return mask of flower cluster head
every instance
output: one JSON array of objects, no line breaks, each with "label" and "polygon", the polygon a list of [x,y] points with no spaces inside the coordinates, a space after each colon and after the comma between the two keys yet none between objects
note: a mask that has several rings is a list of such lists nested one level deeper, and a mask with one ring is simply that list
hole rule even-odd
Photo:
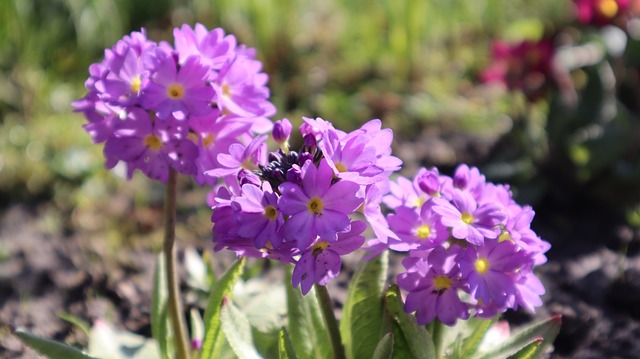
[{"label": "flower cluster head", "polygon": [[227,35],[219,28],[209,31],[200,23],[193,28],[186,25],[174,29],[174,45],[165,42],[157,43],[147,39],[145,31],[134,32],[118,41],[111,49],[107,49],[103,60],[90,66],[90,75],[85,84],[88,94],[73,104],[76,111],[84,114],[88,122],[84,127],[95,143],[104,143],[106,167],[111,168],[121,161],[126,163],[129,178],[137,168],[150,178],[166,182],[170,168],[185,175],[193,175],[199,183],[215,184],[216,179],[202,175],[206,171],[219,167],[217,155],[228,150],[231,145],[246,143],[254,134],[268,132],[272,125],[268,117],[275,113],[275,108],[268,100],[267,75],[261,72],[261,63],[255,59],[255,50],[237,44],[234,35]]},{"label": "flower cluster head", "polygon": [[522,307],[531,311],[541,304],[540,295],[544,294],[544,288],[532,271],[535,266],[546,262],[545,252],[551,247],[548,243],[540,239],[530,227],[534,214],[531,207],[517,205],[508,187],[487,182],[477,168],[462,165],[457,168],[453,177],[442,175],[435,169],[420,169],[413,180],[402,177],[391,183],[389,193],[382,201],[394,211],[387,215],[388,224],[396,236],[388,236],[385,241],[379,238],[369,241],[370,249],[374,254],[386,249],[408,252],[409,256],[402,262],[406,270],[397,277],[399,287],[408,292],[404,309],[416,313],[419,324],[426,324],[437,318],[444,324],[454,325],[457,319],[467,319],[470,315],[489,318],[508,309]]},{"label": "flower cluster head", "polygon": [[552,82],[554,47],[550,39],[544,38],[537,41],[527,40],[512,44],[501,41],[494,41],[492,45],[492,63],[480,75],[480,80],[485,83],[501,84],[511,91],[522,91],[529,100],[535,100],[541,97]]},{"label": "flower cluster head", "polygon": [[577,19],[580,23],[588,25],[603,26],[615,23],[619,20],[629,16],[637,15],[640,10],[640,2],[637,0],[573,0]]},{"label": "flower cluster head", "polygon": [[230,146],[229,152],[217,155],[221,167],[207,172],[211,176],[223,178],[226,186],[219,188],[212,203],[214,212],[212,216],[215,250],[230,249],[241,255],[252,257],[264,257],[295,264],[292,279],[294,288],[300,286],[305,295],[315,283],[325,285],[339,274],[341,266],[341,256],[359,249],[366,241],[363,235],[368,223],[354,218],[355,214],[369,222],[373,230],[382,233],[389,230],[379,205],[389,183],[389,175],[400,168],[401,160],[391,155],[392,131],[381,127],[380,120],[372,120],[353,132],[347,133],[335,129],[332,124],[322,119],[305,118],[300,130],[303,137],[303,146],[297,151],[289,150],[288,143],[292,127],[287,118],[275,123],[273,130],[274,140],[281,145],[279,149],[266,155],[265,137],[258,137],[246,146],[238,144]]}]

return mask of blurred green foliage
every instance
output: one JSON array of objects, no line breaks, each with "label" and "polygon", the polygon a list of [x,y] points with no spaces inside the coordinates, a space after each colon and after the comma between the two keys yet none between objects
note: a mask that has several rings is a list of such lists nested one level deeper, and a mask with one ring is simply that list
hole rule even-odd
[{"label": "blurred green foliage", "polygon": [[[540,176],[540,168],[565,168],[568,183],[585,183],[623,156],[628,143],[614,136],[615,149],[576,136],[588,107],[575,112],[558,108],[556,102],[528,105],[521,95],[492,89],[478,84],[477,74],[490,63],[490,42],[497,38],[515,41],[527,38],[536,38],[570,20],[570,1],[482,0],[341,0],[319,1],[269,0],[145,0],[7,0],[0,2],[0,205],[5,206],[18,202],[49,203],[59,211],[62,229],[80,228],[108,232],[109,225],[122,232],[122,225],[109,222],[104,213],[116,214],[120,219],[130,215],[139,223],[126,228],[129,233],[151,233],[160,199],[157,186],[140,177],[126,183],[116,171],[104,171],[101,151],[81,129],[85,119],[71,111],[70,102],[84,95],[83,81],[88,76],[88,65],[101,59],[104,51],[127,33],[145,27],[151,40],[170,40],[173,27],[200,22],[209,28],[221,26],[238,37],[240,42],[256,48],[269,76],[272,99],[279,111],[275,118],[287,117],[299,124],[301,116],[321,116],[347,131],[372,118],[379,118],[396,131],[396,148],[405,145],[397,154],[416,153],[406,162],[450,168],[462,160],[479,163],[495,179],[527,183],[528,199],[540,198],[551,189]],[[197,213],[196,218],[207,218],[204,196],[206,190],[182,183],[193,192],[183,202],[183,213]],[[599,92],[595,68],[585,70],[587,92],[599,100],[607,97]],[[426,133],[448,145],[444,155],[423,138]],[[208,236],[206,221],[195,229],[184,229],[185,234]],[[478,151],[471,145],[478,137],[489,150]],[[628,127],[616,125],[615,133],[627,134]],[[628,171],[637,171],[638,157],[625,158],[635,163]],[[117,193],[124,193],[135,199],[119,201]],[[549,161],[549,153],[570,163]],[[598,106],[591,98],[584,97],[582,103]],[[139,208],[150,202],[150,214]]]}]

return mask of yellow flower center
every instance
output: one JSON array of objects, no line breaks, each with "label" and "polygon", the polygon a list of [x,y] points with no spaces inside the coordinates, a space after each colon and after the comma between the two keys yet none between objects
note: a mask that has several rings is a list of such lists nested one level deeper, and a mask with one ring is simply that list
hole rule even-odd
[{"label": "yellow flower center", "polygon": [[489,263],[487,259],[485,258],[479,258],[475,261],[474,265],[476,270],[479,274],[485,274],[489,269]]},{"label": "yellow flower center", "polygon": [[307,205],[308,210],[313,214],[318,215],[322,213],[323,209],[323,204],[322,200],[318,197],[317,196],[310,199]]},{"label": "yellow flower center", "polygon": [[314,244],[312,248],[312,254],[315,256],[319,255],[321,253],[327,248],[329,247],[329,243],[324,241]]},{"label": "yellow flower center", "polygon": [[614,0],[602,0],[598,2],[597,9],[600,14],[604,17],[608,18],[612,18],[616,16],[618,14],[619,8],[618,3]]},{"label": "yellow flower center", "polygon": [[417,227],[417,237],[421,239],[425,239],[429,237],[431,233],[431,229],[429,225],[425,224],[421,225],[422,226]]},{"label": "yellow flower center", "polygon": [[513,241],[511,236],[510,236],[509,232],[505,230],[500,235],[498,239],[499,239],[499,242],[509,241]]},{"label": "yellow flower center", "polygon": [[213,144],[215,139],[215,135],[211,133],[208,134],[203,137],[202,141],[202,145],[205,147],[208,147],[212,145]]},{"label": "yellow flower center", "polygon": [[167,87],[167,96],[172,99],[175,100],[181,99],[184,95],[184,88],[181,84],[175,83],[173,83]]},{"label": "yellow flower center", "polygon": [[419,197],[415,199],[413,203],[415,207],[420,208],[426,201],[426,199],[422,197]]},{"label": "yellow flower center", "polygon": [[147,135],[144,140],[144,145],[152,150],[156,151],[162,148],[163,144],[161,140],[157,137],[153,135]]},{"label": "yellow flower center", "polygon": [[446,276],[438,276],[434,278],[433,284],[436,290],[439,291],[445,290],[449,288],[452,284],[451,279]]},{"label": "yellow flower center", "polygon": [[474,220],[474,218],[470,213],[466,212],[461,214],[461,219],[465,224],[472,224]]},{"label": "yellow flower center", "polygon": [[222,85],[222,91],[224,96],[229,97],[231,95],[231,91],[229,85],[225,83],[225,84]]},{"label": "yellow flower center", "polygon": [[277,211],[275,207],[271,205],[270,205],[266,207],[265,206],[264,215],[270,220],[275,220],[277,216]]},{"label": "yellow flower center", "polygon": [[342,163],[340,162],[336,162],[335,165],[336,169],[341,173],[346,172],[347,170],[346,166]]},{"label": "yellow flower center", "polygon": [[131,82],[130,87],[132,93],[137,93],[140,91],[141,81],[140,77],[138,76],[137,76],[133,78]]}]

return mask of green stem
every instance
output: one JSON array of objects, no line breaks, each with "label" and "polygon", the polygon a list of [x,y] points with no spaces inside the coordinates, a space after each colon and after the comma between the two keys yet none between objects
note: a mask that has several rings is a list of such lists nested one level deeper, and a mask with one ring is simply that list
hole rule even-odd
[{"label": "green stem", "polygon": [[436,356],[438,358],[440,358],[440,352],[442,348],[444,326],[436,317],[432,322],[428,324],[428,329],[432,337],[432,340],[434,344]]},{"label": "green stem", "polygon": [[176,267],[176,251],[174,246],[175,240],[176,207],[177,187],[177,173],[171,168],[166,186],[164,212],[164,251],[166,266],[168,285],[168,308],[172,321],[174,329],[177,353],[178,359],[186,359],[190,358],[190,348],[187,335],[186,326],[184,320],[182,303],[180,298],[178,277]]},{"label": "green stem", "polygon": [[328,330],[332,345],[335,359],[346,359],[345,351],[343,346],[338,324],[334,311],[332,302],[327,289],[326,286],[322,286],[317,284],[314,284],[316,296],[326,325]]}]

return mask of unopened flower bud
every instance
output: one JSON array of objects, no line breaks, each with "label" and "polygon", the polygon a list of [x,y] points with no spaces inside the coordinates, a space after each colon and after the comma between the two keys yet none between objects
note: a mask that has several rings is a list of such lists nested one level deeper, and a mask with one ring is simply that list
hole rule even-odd
[{"label": "unopened flower bud", "polygon": [[428,170],[423,173],[418,179],[418,184],[420,189],[427,194],[431,196],[435,195],[439,192],[440,188],[439,175],[438,170],[434,168],[433,170]]},{"label": "unopened flower bud", "polygon": [[273,127],[272,134],[274,140],[280,144],[283,144],[287,142],[290,136],[292,130],[292,126],[290,122],[286,117],[281,120],[275,122]]}]

